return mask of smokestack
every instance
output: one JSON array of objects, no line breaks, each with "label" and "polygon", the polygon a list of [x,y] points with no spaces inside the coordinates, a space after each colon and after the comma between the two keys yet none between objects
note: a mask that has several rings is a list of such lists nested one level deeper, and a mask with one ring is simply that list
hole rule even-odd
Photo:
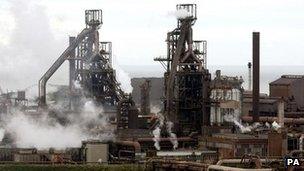
[{"label": "smokestack", "polygon": [[248,62],[248,66],[247,64],[248,68],[248,90],[251,91],[252,90],[251,86],[252,88],[252,66],[251,62]]},{"label": "smokestack", "polygon": [[252,103],[253,109],[253,121],[255,122],[259,122],[259,96],[260,86],[259,88],[260,80],[260,59],[260,33],[258,32],[253,32],[253,39],[252,43],[253,47],[252,51],[253,57],[253,93],[253,105]]},{"label": "smokestack", "polygon": [[283,127],[284,127],[284,103],[283,99],[280,99],[278,102],[278,121],[280,126]]}]

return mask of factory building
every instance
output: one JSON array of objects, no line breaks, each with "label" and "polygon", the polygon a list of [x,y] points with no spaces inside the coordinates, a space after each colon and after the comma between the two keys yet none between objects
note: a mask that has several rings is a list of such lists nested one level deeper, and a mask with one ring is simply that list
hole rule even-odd
[{"label": "factory building", "polygon": [[222,125],[224,122],[224,116],[227,115],[232,115],[238,118],[241,114],[242,108],[242,102],[243,90],[242,85],[243,81],[242,78],[234,77],[230,77],[221,75],[221,71],[217,69],[216,73],[216,77],[211,81],[210,86],[211,96],[210,94],[211,104],[210,119],[211,125]]},{"label": "factory building", "polygon": [[210,137],[206,137],[206,147],[217,150],[219,154],[219,158],[240,158],[245,154],[256,154],[262,157],[268,156],[267,155],[267,146],[268,142],[267,137],[266,135],[259,135],[257,136],[245,134],[227,134],[229,133],[224,134],[220,133],[221,134],[214,134]]},{"label": "factory building", "polygon": [[269,96],[272,97],[284,98],[284,99],[287,103],[286,107],[286,111],[295,111],[293,112],[300,111],[304,111],[304,76],[302,75],[282,75],[281,77],[274,81],[270,83],[269,84]]}]

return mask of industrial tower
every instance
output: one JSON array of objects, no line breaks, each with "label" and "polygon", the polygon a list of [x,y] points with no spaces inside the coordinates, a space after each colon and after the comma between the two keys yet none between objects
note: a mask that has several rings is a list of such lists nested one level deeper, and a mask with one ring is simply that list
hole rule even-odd
[{"label": "industrial tower", "polygon": [[155,58],[155,60],[160,62],[166,67],[165,78],[165,97],[164,106],[166,118],[174,124],[174,129],[179,136],[186,136],[194,132],[200,131],[203,125],[209,125],[210,116],[209,84],[212,77],[206,67],[206,55],[207,47],[206,49],[207,41],[194,41],[192,28],[197,18],[196,4],[180,4],[176,6],[177,13],[182,13],[184,16],[178,16],[177,28],[172,31],[167,33],[167,58]]},{"label": "industrial tower", "polygon": [[[83,97],[93,99],[98,105],[102,105],[103,109],[112,108],[117,109],[117,115],[115,120],[117,121],[117,127],[122,129],[127,128],[129,124],[128,119],[130,112],[136,114],[135,105],[129,94],[125,94],[120,87],[120,85],[116,79],[115,71],[112,67],[112,46],[111,42],[99,42],[99,33],[98,31],[102,24],[102,10],[85,10],[85,20],[86,26],[80,34],[76,37],[70,37],[70,44],[66,50],[62,54],[42,77],[39,81],[39,106],[43,107],[47,106],[46,101],[46,84],[49,79],[64,62],[68,59],[70,68],[69,72],[70,102],[70,109],[78,112],[81,105],[81,98]],[[80,86],[81,90],[79,92],[79,87],[77,88],[76,84]]]}]

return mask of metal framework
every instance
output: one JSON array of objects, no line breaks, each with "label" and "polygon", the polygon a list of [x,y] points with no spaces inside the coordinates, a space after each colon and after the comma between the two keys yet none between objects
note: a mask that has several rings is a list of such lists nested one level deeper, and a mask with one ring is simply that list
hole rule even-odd
[{"label": "metal framework", "polygon": [[[55,62],[41,78],[39,81],[39,106],[41,107],[45,107],[46,105],[46,86],[47,82],[51,77],[57,70],[67,59],[75,57],[75,49],[80,46],[84,47],[80,50],[84,50],[80,53],[84,56],[80,56],[84,59],[85,58],[88,62],[88,58],[92,56],[94,51],[95,52],[99,50],[98,45],[99,40],[98,31],[99,28],[102,23],[102,11],[100,10],[86,10],[85,13],[86,28],[75,38],[70,38],[70,44],[66,50],[65,50]],[[72,74],[70,74],[70,84],[71,82]],[[72,64],[69,65],[72,66]],[[73,72],[75,71],[74,69]]]},{"label": "metal framework", "polygon": [[[102,10],[85,10],[85,18],[86,28],[76,37],[70,37],[70,45],[43,76],[39,81],[39,106],[41,107],[46,106],[46,84],[48,80],[56,71],[60,67],[64,61],[69,60],[69,64],[70,68],[69,73],[70,105],[70,109],[77,110],[80,106],[81,100],[80,96],[83,96],[94,99],[96,102],[104,107],[118,106],[119,110],[117,122],[120,128],[125,128],[124,123],[124,117],[128,117],[129,115],[130,106],[135,106],[130,96],[125,94],[121,89],[119,84],[116,79],[115,71],[112,67],[112,42],[99,42],[99,34],[98,30],[103,22],[102,21]],[[75,86],[77,82],[82,88],[80,92]]]},{"label": "metal framework", "polygon": [[207,44],[206,41],[193,41],[192,26],[196,20],[196,4],[180,4],[176,6],[176,10],[184,10],[188,12],[186,16],[178,19],[177,28],[167,34],[167,58],[155,58],[155,61],[159,61],[166,67],[165,78],[165,111],[167,119],[174,123],[175,130],[178,135],[189,135],[191,132],[200,131],[202,125],[209,125],[209,94],[208,89],[211,78],[206,66],[206,48]]},{"label": "metal framework", "polygon": [[[96,32],[88,36],[84,39],[79,44],[75,50],[70,56],[70,79],[71,101],[71,108],[77,109],[80,98],[76,98],[81,94],[78,93],[84,93],[85,97],[93,98],[94,100],[105,108],[110,107],[118,107],[117,118],[117,126],[120,130],[128,127],[128,119],[131,108],[135,105],[132,100],[130,96],[124,93],[120,87],[120,85],[116,79],[115,71],[112,67],[112,42],[99,42],[99,36],[98,32]],[[95,26],[99,26],[102,22],[101,17],[101,13],[97,10],[86,10],[86,21],[87,27]],[[75,89],[74,84],[75,81],[79,83],[82,86],[83,92],[79,92]]]}]

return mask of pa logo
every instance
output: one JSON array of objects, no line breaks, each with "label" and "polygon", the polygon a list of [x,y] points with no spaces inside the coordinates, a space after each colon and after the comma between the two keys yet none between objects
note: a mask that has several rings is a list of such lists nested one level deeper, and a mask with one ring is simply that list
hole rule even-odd
[{"label": "pa logo", "polygon": [[297,158],[291,158],[287,157],[286,159],[285,157],[285,166],[300,166],[300,160]]}]

